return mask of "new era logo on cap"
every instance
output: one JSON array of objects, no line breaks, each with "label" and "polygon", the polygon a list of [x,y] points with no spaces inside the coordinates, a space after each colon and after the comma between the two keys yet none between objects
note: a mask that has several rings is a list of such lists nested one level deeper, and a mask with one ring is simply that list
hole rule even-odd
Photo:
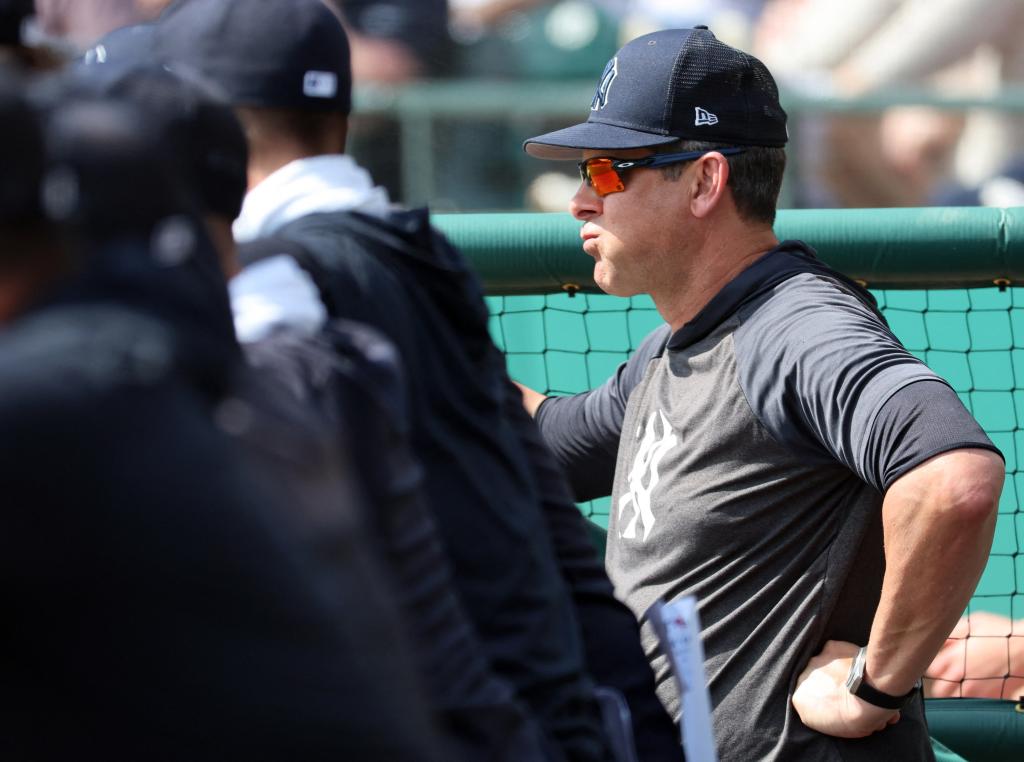
[{"label": "new era logo on cap", "polygon": [[695,107],[695,117],[694,126],[708,126],[717,124],[719,121],[718,117],[714,114],[701,107]]},{"label": "new era logo on cap", "polygon": [[306,71],[303,83],[303,94],[309,97],[330,99],[334,97],[338,91],[338,78],[335,73],[326,71]]}]

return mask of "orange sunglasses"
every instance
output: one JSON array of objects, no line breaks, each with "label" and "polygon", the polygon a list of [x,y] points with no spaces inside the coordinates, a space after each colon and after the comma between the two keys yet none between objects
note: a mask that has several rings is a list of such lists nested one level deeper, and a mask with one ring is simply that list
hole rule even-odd
[{"label": "orange sunglasses", "polygon": [[653,168],[693,160],[713,151],[727,156],[742,153],[746,149],[741,147],[723,147],[689,152],[658,154],[635,159],[617,159],[609,157],[596,157],[587,159],[578,163],[581,179],[587,185],[594,188],[597,195],[601,197],[626,190],[620,171],[640,168]]}]

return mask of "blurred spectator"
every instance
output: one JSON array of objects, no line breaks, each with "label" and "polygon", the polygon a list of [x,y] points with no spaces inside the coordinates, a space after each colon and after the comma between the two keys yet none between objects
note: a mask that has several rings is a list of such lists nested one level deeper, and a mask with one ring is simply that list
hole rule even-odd
[{"label": "blurred spectator", "polygon": [[353,78],[358,83],[398,84],[420,77],[440,74],[447,67],[450,41],[447,30],[448,12],[446,0],[325,0],[340,13],[350,37]]},{"label": "blurred spectator", "polygon": [[[956,89],[972,95],[996,91],[1000,85],[1019,80],[1024,71],[1024,58],[1017,43],[1024,20],[1024,6],[1014,0],[872,0],[841,4],[820,0],[770,0],[758,33],[758,52],[778,73],[787,86],[813,94],[856,96],[888,88],[939,82],[946,93]],[[823,182],[803,199],[808,205],[887,206],[925,204],[939,185],[955,168],[962,182],[976,184],[1006,162],[1018,141],[1014,118],[971,113],[965,130],[962,114],[917,107],[891,109],[879,116],[838,117],[819,121],[817,131],[801,128],[802,149],[797,157]],[[833,157],[817,164],[814,157]]]},{"label": "blurred spectator", "polygon": [[66,40],[78,50],[83,51],[101,37],[117,28],[155,19],[172,0],[35,0],[38,27],[45,35]]},{"label": "blurred spectator", "polygon": [[961,620],[933,661],[926,674],[925,686],[926,694],[931,697],[1001,698],[1015,700],[1024,695],[1024,619],[1015,620],[986,612],[975,612]]},{"label": "blurred spectator", "polygon": [[964,187],[957,184],[940,190],[934,198],[936,204],[942,206],[968,206],[1013,207],[1024,206],[1024,154],[1010,161],[1003,168],[974,186]]}]

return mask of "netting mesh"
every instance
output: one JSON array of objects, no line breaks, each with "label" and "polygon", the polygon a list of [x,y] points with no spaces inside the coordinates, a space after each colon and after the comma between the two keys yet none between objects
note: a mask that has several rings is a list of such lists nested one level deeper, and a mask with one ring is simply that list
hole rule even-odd
[{"label": "netting mesh", "polygon": [[[874,292],[894,332],[914,354],[947,379],[1007,459],[1007,472],[990,559],[965,617],[941,654],[949,666],[930,687],[933,695],[1015,697],[1024,693],[1024,552],[1024,469],[1017,462],[1024,448],[1024,289],[989,289]],[[506,355],[513,378],[547,393],[575,393],[601,384],[660,320],[649,299],[582,294],[572,298],[562,294],[489,298],[493,336]],[[594,521],[607,527],[608,499],[583,504],[580,509]]]}]

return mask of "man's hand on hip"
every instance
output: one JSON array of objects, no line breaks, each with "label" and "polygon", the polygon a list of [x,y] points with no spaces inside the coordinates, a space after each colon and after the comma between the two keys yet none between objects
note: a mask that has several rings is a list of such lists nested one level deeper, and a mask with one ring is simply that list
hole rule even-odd
[{"label": "man's hand on hip", "polygon": [[851,694],[846,687],[846,680],[860,647],[851,643],[840,641],[828,641],[820,653],[811,659],[798,679],[792,702],[801,720],[807,727],[827,735],[848,738],[858,738],[870,735],[898,722],[900,718],[900,712],[877,707],[862,700]]}]

